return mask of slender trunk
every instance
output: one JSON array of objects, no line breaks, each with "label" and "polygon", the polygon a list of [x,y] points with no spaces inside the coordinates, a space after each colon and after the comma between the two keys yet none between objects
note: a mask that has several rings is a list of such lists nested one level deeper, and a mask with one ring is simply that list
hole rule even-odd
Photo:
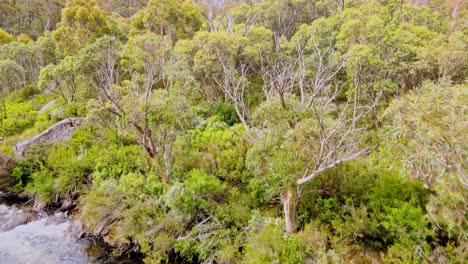
[{"label": "slender trunk", "polygon": [[158,154],[155,145],[154,140],[152,135],[152,131],[149,129],[147,129],[143,136],[143,144],[145,148],[150,156],[150,157],[154,159],[157,155]]},{"label": "slender trunk", "polygon": [[217,32],[217,31],[214,21],[215,17],[214,12],[211,8],[211,6],[209,11],[208,18],[208,19],[210,27],[210,31],[213,32]]},{"label": "slender trunk", "polygon": [[457,21],[458,13],[460,8],[461,8],[463,0],[455,0],[454,7],[453,5],[452,12],[452,19],[450,29],[450,40],[452,40],[453,33],[455,32]]},{"label": "slender trunk", "polygon": [[5,100],[3,98],[2,102],[3,110],[3,115],[2,122],[3,120],[3,119],[7,119],[7,112]]},{"label": "slender trunk", "polygon": [[297,206],[297,195],[296,188],[290,188],[283,190],[281,194],[281,198],[283,205],[283,209],[285,221],[285,226],[287,234],[288,233],[295,233],[297,230],[298,225]]}]

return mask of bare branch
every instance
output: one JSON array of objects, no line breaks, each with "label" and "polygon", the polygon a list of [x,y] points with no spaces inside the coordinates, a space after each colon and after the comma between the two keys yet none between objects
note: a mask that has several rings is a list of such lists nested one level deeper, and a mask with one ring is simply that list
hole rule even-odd
[{"label": "bare branch", "polygon": [[375,150],[378,146],[379,145],[375,145],[374,147],[364,149],[356,153],[351,154],[351,155],[337,159],[332,162],[319,167],[311,174],[309,176],[298,179],[296,182],[299,186],[311,180],[322,172],[339,164],[348,161],[353,160],[360,157],[368,154]]}]

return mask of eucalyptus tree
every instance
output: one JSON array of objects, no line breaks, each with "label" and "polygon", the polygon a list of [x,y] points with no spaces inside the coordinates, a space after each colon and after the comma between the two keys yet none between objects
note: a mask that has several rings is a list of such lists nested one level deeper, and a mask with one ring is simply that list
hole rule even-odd
[{"label": "eucalyptus tree", "polygon": [[244,1],[240,0],[218,0],[208,1],[192,0],[192,3],[205,20],[208,22],[210,32],[215,32],[222,29],[227,31],[232,32],[234,24],[234,17],[231,10],[234,9]]},{"label": "eucalyptus tree", "polygon": [[122,0],[97,0],[97,2],[100,8],[109,13],[115,12],[119,14],[121,16],[125,18],[129,18],[130,17],[145,7],[148,1],[149,0],[136,0],[132,1]]},{"label": "eucalyptus tree", "polygon": [[188,103],[184,100],[184,96],[175,89],[171,89],[167,74],[168,55],[171,49],[171,39],[150,32],[145,34],[132,36],[126,45],[119,42],[116,38],[107,36],[100,39],[85,49],[81,54],[86,74],[91,77],[91,83],[97,93],[98,101],[98,107],[112,114],[116,119],[120,129],[130,128],[136,133],[138,142],[146,151],[150,159],[156,162],[165,181],[170,182],[170,168],[172,160],[171,148],[176,136],[180,132],[194,120],[190,115]]},{"label": "eucalyptus tree", "polygon": [[159,35],[169,36],[173,40],[178,39],[182,39],[193,36],[202,26],[202,19],[200,14],[196,10],[194,6],[190,3],[178,0],[168,0],[164,1],[160,0],[150,0],[145,8],[141,10],[132,17],[130,33],[135,34],[143,33],[147,31],[150,31]]},{"label": "eucalyptus tree", "polygon": [[233,23],[238,24],[235,26],[243,25],[248,32],[249,27],[256,26],[266,27],[271,30],[273,34],[274,42],[276,46],[280,44],[281,38],[290,39],[302,24],[309,24],[318,18],[330,16],[342,11],[344,8],[344,0],[338,0],[308,1],[294,0],[269,0],[265,1],[244,1],[231,11]]},{"label": "eucalyptus tree", "polygon": [[445,225],[452,236],[458,236],[466,238],[466,215],[467,205],[465,200],[468,194],[467,157],[467,145],[466,134],[467,124],[466,120],[467,106],[461,102],[467,101],[466,83],[455,85],[445,82],[436,83],[428,82],[421,87],[406,95],[393,101],[385,113],[386,126],[383,131],[386,139],[384,144],[390,151],[396,160],[401,162],[404,170],[410,177],[420,180],[427,189],[431,190],[431,199],[427,207],[429,215],[438,227]]},{"label": "eucalyptus tree", "polygon": [[61,10],[62,16],[57,28],[53,33],[54,38],[66,55],[73,54],[77,51],[98,38],[110,32],[105,13],[101,10],[99,8],[94,0],[67,0],[65,7]]},{"label": "eucalyptus tree", "polygon": [[312,33],[306,47],[295,46],[299,53],[288,58],[288,54],[283,54],[286,58],[272,60],[262,79],[270,81],[266,85],[270,90],[271,96],[258,106],[251,115],[257,130],[261,130],[261,136],[249,153],[249,166],[259,178],[275,187],[281,194],[287,232],[295,232],[298,226],[297,207],[304,186],[323,172],[344,162],[349,161],[370,153],[376,148],[376,143],[371,141],[371,136],[376,128],[371,116],[378,102],[379,95],[369,96],[357,86],[350,86],[348,95],[342,98],[345,86],[335,75],[343,74],[345,63],[349,60],[348,55],[341,56],[335,53],[333,46],[322,46],[314,40]]},{"label": "eucalyptus tree", "polygon": [[28,43],[23,43],[18,41],[14,41],[0,47],[0,59],[10,59],[21,65],[24,70],[26,84],[34,84],[37,82],[40,70],[41,65],[37,63],[39,59],[38,49],[33,41],[29,41]]},{"label": "eucalyptus tree", "polygon": [[38,88],[45,93],[54,93],[60,96],[64,101],[67,104],[73,103],[80,92],[79,89],[86,85],[86,80],[82,74],[81,76],[81,67],[79,59],[73,56],[67,56],[57,65],[50,64],[43,68],[41,70],[38,82]]},{"label": "eucalyptus tree", "polygon": [[39,64],[42,67],[46,66],[50,64],[58,64],[62,56],[61,51],[58,46],[58,44],[53,38],[50,32],[45,32],[43,36],[39,37],[35,42],[35,45],[38,58]]},{"label": "eucalyptus tree", "polygon": [[8,59],[4,60],[0,60],[0,101],[2,104],[2,111],[3,113],[1,119],[2,120],[7,118],[7,110],[6,106],[5,101],[10,94],[14,91],[18,90],[24,86],[26,82],[25,71],[23,67],[12,60]]},{"label": "eucalyptus tree", "polygon": [[[376,127],[370,116],[376,106],[380,95],[368,96],[355,84],[349,87],[350,92],[343,91],[347,84],[347,79],[341,80],[336,76],[345,74],[345,66],[351,54],[341,54],[335,47],[336,40],[324,32],[316,32],[325,25],[318,23],[309,28],[304,28],[291,42],[283,40],[279,46],[272,41],[272,32],[264,28],[252,27],[248,34],[229,33],[224,31],[197,34],[194,38],[191,49],[185,49],[189,54],[193,54],[193,61],[189,61],[194,75],[202,77],[224,94],[224,98],[233,104],[245,132],[236,131],[253,145],[249,153],[248,163],[258,180],[269,182],[281,196],[287,232],[295,232],[298,226],[297,206],[303,186],[328,169],[370,153],[377,146],[369,139]],[[259,104],[250,104],[251,98],[263,97]],[[257,76],[261,78],[260,86],[253,81]]]}]

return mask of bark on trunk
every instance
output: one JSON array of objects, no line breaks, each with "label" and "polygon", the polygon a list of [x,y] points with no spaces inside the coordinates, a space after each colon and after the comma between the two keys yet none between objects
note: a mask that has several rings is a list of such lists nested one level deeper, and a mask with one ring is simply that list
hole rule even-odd
[{"label": "bark on trunk", "polygon": [[295,188],[289,188],[282,191],[281,198],[283,204],[283,208],[285,221],[286,232],[289,233],[295,233],[297,230],[298,223],[297,208],[297,193]]}]

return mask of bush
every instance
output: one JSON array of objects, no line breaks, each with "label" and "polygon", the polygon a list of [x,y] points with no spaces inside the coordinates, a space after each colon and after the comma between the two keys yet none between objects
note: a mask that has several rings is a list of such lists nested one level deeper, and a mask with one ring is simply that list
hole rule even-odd
[{"label": "bush", "polygon": [[26,190],[34,194],[38,200],[46,204],[50,203],[55,202],[55,197],[56,191],[54,187],[55,182],[56,178],[54,176],[52,172],[46,169],[45,169],[32,173],[30,183],[26,186]]},{"label": "bush", "polygon": [[33,109],[31,100],[26,102],[22,101],[18,102],[6,101],[6,105],[7,109],[6,114],[6,118],[1,117],[0,122],[0,136],[11,136],[23,132],[24,130],[33,126],[36,118],[37,112]]},{"label": "bush", "polygon": [[248,264],[279,263],[291,264],[304,263],[305,261],[305,254],[307,251],[306,246],[302,244],[297,235],[285,235],[283,223],[282,219],[277,221],[270,221],[263,226],[260,230],[253,230],[253,232],[249,233],[248,239],[245,246],[243,262]]},{"label": "bush", "polygon": [[75,150],[68,146],[60,144],[61,145],[54,145],[50,151],[47,160],[47,165],[57,178],[55,182],[54,187],[57,191],[58,194],[64,197],[73,192],[78,193],[83,190],[83,185],[90,184],[90,177],[93,166],[93,156],[89,157],[85,151],[85,153],[77,154]]},{"label": "bush", "polygon": [[12,175],[15,179],[16,185],[16,191],[20,192],[25,187],[30,183],[33,174],[46,168],[47,158],[50,149],[50,145],[39,144],[29,148],[24,159],[18,160],[18,161]]},{"label": "bush", "polygon": [[14,175],[18,181],[17,187],[27,184],[27,190],[35,193],[41,202],[48,203],[55,201],[54,196],[63,198],[77,192],[82,191],[84,186],[89,182],[89,176],[92,170],[93,162],[93,158],[86,155],[86,153],[79,155],[65,143],[61,143],[52,145],[38,145],[30,149],[27,153],[26,159],[19,162]]},{"label": "bush", "polygon": [[[175,151],[174,178],[183,179],[187,172],[193,169],[198,169],[232,183],[240,183],[246,181],[246,176],[244,160],[248,145],[241,137],[234,132],[221,127],[225,124],[217,124],[216,121],[211,120],[206,126],[189,132],[185,135],[178,138],[174,147]],[[239,126],[232,128],[240,131]]]},{"label": "bush", "polygon": [[406,179],[396,173],[392,173],[381,178],[378,184],[373,190],[369,197],[369,203],[371,211],[370,218],[377,222],[376,233],[371,236],[378,238],[378,242],[371,241],[374,247],[381,248],[391,246],[403,238],[407,237],[415,241],[423,241],[427,234],[428,220],[425,216],[425,207],[428,200],[428,195],[421,182],[413,180]]},{"label": "bush", "polygon": [[112,179],[119,179],[121,175],[127,174],[131,172],[137,173],[145,175],[149,172],[149,166],[145,151],[139,146],[134,145],[126,146],[122,146],[113,144],[100,148],[93,148],[87,151],[94,154],[91,155],[95,156],[95,165],[93,174],[95,178],[99,180]]},{"label": "bush", "polygon": [[212,176],[209,176],[201,170],[192,170],[189,174],[188,179],[182,184],[173,186],[166,195],[165,202],[172,210],[180,211],[189,216],[195,217],[198,212],[209,209],[210,204],[209,201],[220,199],[223,195],[225,189],[220,180]]}]

